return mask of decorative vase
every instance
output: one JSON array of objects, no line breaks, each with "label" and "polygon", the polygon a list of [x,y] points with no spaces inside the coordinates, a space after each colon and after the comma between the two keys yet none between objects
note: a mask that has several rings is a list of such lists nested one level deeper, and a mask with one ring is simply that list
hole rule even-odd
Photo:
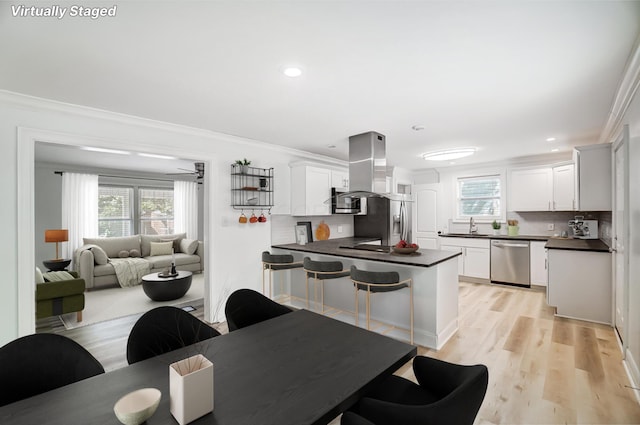
[{"label": "decorative vase", "polygon": [[494,229],[493,232],[494,235],[500,235],[501,232],[500,229]]},{"label": "decorative vase", "polygon": [[323,221],[321,221],[316,230],[315,234],[316,240],[328,240],[330,236],[330,229],[328,225]]},{"label": "decorative vase", "polygon": [[517,236],[519,232],[519,226],[508,226],[508,235],[511,236]]},{"label": "decorative vase", "polygon": [[180,425],[185,425],[213,411],[214,406],[213,363],[203,355],[199,354],[169,365],[170,395],[170,412]]}]

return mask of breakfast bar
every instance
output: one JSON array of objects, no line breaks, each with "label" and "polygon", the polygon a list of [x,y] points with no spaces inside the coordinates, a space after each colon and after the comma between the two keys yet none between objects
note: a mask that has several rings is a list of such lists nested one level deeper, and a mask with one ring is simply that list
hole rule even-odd
[{"label": "breakfast bar", "polygon": [[[435,349],[440,349],[458,329],[458,284],[457,257],[461,253],[427,249],[419,249],[415,254],[405,255],[389,252],[388,247],[377,245],[362,246],[366,239],[356,238],[340,238],[313,242],[304,245],[294,244],[272,245],[274,253],[288,253],[318,261],[341,261],[347,270],[353,265],[360,269],[370,271],[397,271],[402,279],[413,278],[414,326],[414,340],[416,344]],[[408,313],[410,304],[409,291],[402,290],[373,296],[371,303],[371,319],[385,325],[380,327],[386,335],[408,340],[408,333],[402,330],[409,330],[409,320]],[[324,282],[324,302],[329,314],[338,319],[347,322],[354,323],[355,302],[352,281],[348,277],[341,279],[336,279]],[[291,280],[282,291],[281,296],[291,295],[291,303],[296,306],[305,306],[296,304],[296,300],[305,300],[305,278],[302,270],[291,270]],[[361,314],[365,311],[363,296],[359,300],[359,310]],[[310,279],[310,292],[314,294],[313,280]],[[362,316],[359,321],[359,326],[366,326]],[[319,310],[319,305],[312,304],[312,308]],[[315,298],[311,295],[311,303]],[[374,331],[380,330],[372,327]]]}]

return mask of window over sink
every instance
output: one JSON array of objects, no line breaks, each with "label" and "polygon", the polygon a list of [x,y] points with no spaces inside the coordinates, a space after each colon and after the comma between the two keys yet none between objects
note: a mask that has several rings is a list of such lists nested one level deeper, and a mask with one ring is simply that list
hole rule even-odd
[{"label": "window over sink", "polygon": [[494,175],[474,176],[457,178],[457,210],[456,215],[459,220],[468,220],[471,216],[475,219],[490,221],[491,220],[500,220],[503,218],[502,181],[502,177],[499,173]]}]

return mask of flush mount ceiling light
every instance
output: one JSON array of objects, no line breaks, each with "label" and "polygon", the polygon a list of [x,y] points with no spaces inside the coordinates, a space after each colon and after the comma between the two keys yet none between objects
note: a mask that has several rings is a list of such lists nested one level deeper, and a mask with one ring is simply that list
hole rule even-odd
[{"label": "flush mount ceiling light", "polygon": [[155,154],[143,153],[138,153],[137,155],[139,156],[151,158],[162,159],[171,160],[175,160],[178,158],[171,156]]},{"label": "flush mount ceiling light", "polygon": [[476,149],[474,148],[460,148],[456,149],[452,149],[433,152],[421,154],[424,160],[441,161],[448,161],[465,157],[469,156],[475,153]]},{"label": "flush mount ceiling light", "polygon": [[559,150],[559,148],[555,148],[550,150],[552,151],[550,152],[558,152]]},{"label": "flush mount ceiling light", "polygon": [[126,151],[110,149],[105,148],[91,147],[82,147],[81,149],[88,151],[98,152],[103,153],[107,153],[125,155],[130,155],[131,153]]},{"label": "flush mount ceiling light", "polygon": [[288,67],[283,70],[283,72],[284,74],[289,77],[297,77],[301,75],[302,74],[302,70],[300,68],[296,67]]},{"label": "flush mount ceiling light", "polygon": [[556,140],[556,138],[554,137],[550,137],[545,140],[548,142],[552,142]]}]

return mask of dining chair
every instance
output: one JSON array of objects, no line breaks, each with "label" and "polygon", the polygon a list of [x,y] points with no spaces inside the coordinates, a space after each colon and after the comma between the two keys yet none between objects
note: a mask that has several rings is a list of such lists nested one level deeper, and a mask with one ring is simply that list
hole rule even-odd
[{"label": "dining chair", "polygon": [[413,361],[413,368],[418,384],[393,374],[378,384],[359,401],[351,410],[377,425],[408,425],[441,424],[472,425],[480,408],[487,390],[488,380],[488,368],[481,364],[470,366],[460,365],[418,355]]},{"label": "dining chair", "polygon": [[408,287],[409,291],[410,336],[410,343],[413,344],[414,330],[413,286],[412,278],[400,280],[399,273],[394,271],[367,271],[358,269],[355,265],[351,265],[350,276],[354,284],[355,292],[355,322],[357,327],[359,320],[359,304],[358,291],[362,290],[366,291],[366,304],[365,302],[366,313],[367,329],[370,329],[371,302],[370,297],[372,293],[382,293],[396,291]]},{"label": "dining chair", "polygon": [[130,365],[152,357],[197,343],[220,335],[219,332],[189,313],[179,308],[171,306],[161,306],[144,313],[136,322],[129,335],[127,343],[127,360]]},{"label": "dining chair", "polygon": [[276,302],[256,291],[244,288],[235,291],[229,297],[225,306],[225,315],[227,320],[227,324],[230,332],[239,329],[285,314],[293,312],[293,310]]},{"label": "dining chair", "polygon": [[69,338],[58,334],[41,333],[25,336],[12,341],[0,348],[0,406],[2,406],[76,382],[105,372],[103,366],[83,347]]},{"label": "dining chair", "polygon": [[314,279],[314,303],[315,301],[315,283],[320,280],[321,288],[321,312],[324,313],[324,280],[331,279],[336,279],[350,276],[350,271],[343,268],[343,263],[339,261],[318,261],[312,260],[308,257],[303,258],[303,269],[305,273],[306,282],[306,295],[307,309],[309,309],[309,279],[310,277]]},{"label": "dining chair", "polygon": [[300,261],[294,261],[293,255],[287,254],[272,254],[268,251],[264,251],[262,254],[262,291],[266,296],[265,287],[265,282],[264,273],[267,269],[269,272],[269,289],[268,294],[269,298],[272,298],[272,276],[274,272],[301,268],[304,264]]}]

